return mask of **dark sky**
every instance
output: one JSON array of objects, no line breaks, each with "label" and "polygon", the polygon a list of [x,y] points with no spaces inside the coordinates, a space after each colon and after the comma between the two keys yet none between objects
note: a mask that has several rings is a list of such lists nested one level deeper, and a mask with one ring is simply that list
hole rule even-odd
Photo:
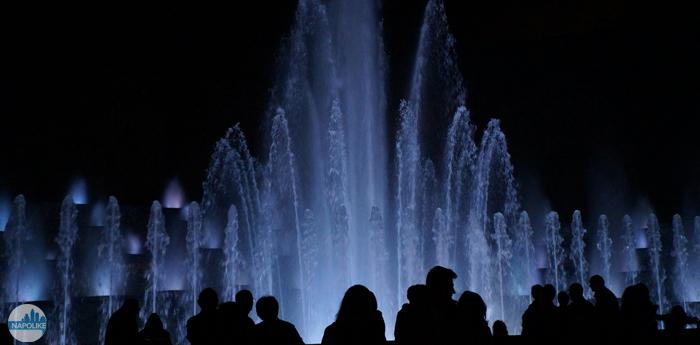
[{"label": "dark sky", "polygon": [[[240,121],[249,137],[255,137],[271,84],[275,58],[281,39],[289,32],[296,1],[257,1],[234,8],[38,8],[4,11],[0,36],[3,55],[0,83],[0,192],[11,195],[24,192],[29,201],[60,201],[74,176],[85,176],[93,198],[114,193],[122,202],[141,204],[160,198],[167,181],[178,177],[192,200],[201,197],[201,185],[214,143],[233,124]],[[490,117],[500,117],[527,204],[547,199],[552,207],[568,214],[573,207],[594,210],[647,197],[662,214],[692,209],[700,199],[700,151],[698,146],[700,59],[698,18],[689,10],[653,7],[619,1],[482,1],[446,0],[448,18],[457,42],[458,57],[468,88],[468,102],[474,119],[482,129]],[[393,103],[406,87],[406,76],[412,65],[424,1],[388,0],[383,5],[385,42],[391,68],[389,88]]]}]

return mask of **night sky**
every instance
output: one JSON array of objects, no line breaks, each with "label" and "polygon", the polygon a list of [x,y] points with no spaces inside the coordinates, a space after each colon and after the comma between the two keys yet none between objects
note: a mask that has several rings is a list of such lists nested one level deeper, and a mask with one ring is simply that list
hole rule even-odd
[{"label": "night sky", "polygon": [[[0,80],[0,194],[24,193],[29,201],[60,202],[74,177],[85,176],[92,199],[114,193],[123,203],[146,204],[161,197],[166,184],[175,177],[182,183],[190,200],[201,198],[201,185],[214,144],[230,126],[240,121],[255,150],[260,148],[260,120],[266,107],[280,41],[290,32],[296,1],[258,1],[235,9],[178,7],[144,8],[36,8],[4,12],[0,34],[3,56]],[[620,1],[480,1],[446,0],[447,13],[457,44],[459,63],[468,88],[468,106],[481,129],[492,116],[502,119],[526,208],[545,203],[567,215],[575,208],[597,212],[647,199],[664,218],[675,212],[700,213],[699,87],[700,75],[699,20],[688,10],[652,7]],[[382,9],[386,51],[389,59],[388,88],[392,107],[406,93],[425,1],[386,0]]]}]

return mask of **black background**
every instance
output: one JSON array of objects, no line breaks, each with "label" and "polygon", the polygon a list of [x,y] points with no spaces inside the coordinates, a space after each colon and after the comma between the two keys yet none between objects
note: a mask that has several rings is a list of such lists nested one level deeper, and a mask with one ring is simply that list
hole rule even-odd
[{"label": "black background", "polygon": [[[76,176],[86,177],[92,199],[114,193],[123,203],[144,204],[161,197],[166,184],[175,177],[183,184],[189,199],[198,199],[212,147],[228,127],[240,121],[248,137],[260,138],[260,123],[271,86],[278,47],[291,27],[296,1],[261,1],[228,8],[179,7],[143,8],[40,8],[4,9],[2,16],[0,82],[0,192],[9,195],[24,193],[30,201],[59,202]],[[700,153],[698,142],[699,21],[692,11],[659,3],[642,6],[638,2],[608,1],[445,1],[451,29],[456,39],[460,65],[468,88],[468,104],[480,129],[492,117],[501,118],[527,208],[542,203],[568,214],[574,208],[595,211],[637,204],[638,200],[648,200],[662,216],[694,210],[700,199]],[[385,44],[391,68],[388,72],[391,105],[404,93],[413,61],[425,1],[386,0],[382,8]]]}]

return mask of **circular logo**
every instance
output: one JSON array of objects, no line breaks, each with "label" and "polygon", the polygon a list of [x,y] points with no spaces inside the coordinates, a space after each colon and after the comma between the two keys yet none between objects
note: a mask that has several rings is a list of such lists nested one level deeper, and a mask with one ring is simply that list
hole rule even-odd
[{"label": "circular logo", "polygon": [[8,318],[8,328],[13,337],[20,342],[34,342],[41,338],[47,329],[47,320],[43,311],[37,306],[30,304],[22,304],[13,309]]}]

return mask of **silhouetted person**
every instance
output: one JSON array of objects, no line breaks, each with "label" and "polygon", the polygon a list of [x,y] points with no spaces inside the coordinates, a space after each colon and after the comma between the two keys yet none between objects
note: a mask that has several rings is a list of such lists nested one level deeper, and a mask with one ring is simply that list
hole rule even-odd
[{"label": "silhouetted person", "polygon": [[220,343],[233,345],[248,344],[251,336],[250,332],[246,333],[242,330],[248,323],[249,318],[247,316],[243,316],[237,303],[232,301],[220,303],[217,312],[217,328],[219,335]]},{"label": "silhouetted person", "polygon": [[583,286],[577,282],[570,285],[569,290],[570,303],[567,307],[567,316],[566,325],[564,329],[568,338],[580,340],[590,339],[592,334],[594,311],[594,307],[592,303],[585,299],[583,292]]},{"label": "silhouetted person", "polygon": [[454,286],[454,281],[457,277],[456,273],[452,270],[441,266],[434,266],[428,273],[426,279],[426,285],[428,292],[429,299],[430,319],[426,325],[426,329],[431,335],[433,342],[442,343],[452,343],[457,339],[458,333],[458,317],[457,302],[452,299],[452,295],[455,293]]},{"label": "silhouetted person", "polygon": [[137,299],[127,299],[118,310],[113,313],[110,318],[107,325],[105,337],[105,345],[114,345],[133,344],[138,342],[139,312],[139,307]]},{"label": "silhouetted person", "polygon": [[560,291],[557,295],[558,307],[560,310],[564,309],[568,306],[570,299],[570,298],[569,294],[565,291]]},{"label": "silhouetted person", "polygon": [[495,321],[492,327],[493,333],[493,337],[496,339],[500,339],[505,338],[509,335],[507,327],[504,321],[500,320],[496,320],[498,321]]},{"label": "silhouetted person", "polygon": [[560,291],[557,295],[557,300],[558,304],[556,308],[555,325],[553,325],[555,328],[555,333],[560,337],[564,337],[566,334],[566,328],[568,324],[568,308],[570,297],[566,291]]},{"label": "silhouetted person", "polygon": [[459,342],[472,341],[478,344],[487,342],[491,336],[491,332],[486,319],[486,315],[487,307],[480,295],[471,291],[464,291],[460,297],[458,303],[458,332]]},{"label": "silhouetted person", "polygon": [[551,331],[555,326],[556,308],[553,303],[556,292],[555,288],[550,283],[543,287],[539,285],[534,285],[531,289],[531,293],[533,301],[522,316],[522,336],[532,338],[551,338],[557,335]]},{"label": "silhouetted person", "polygon": [[170,335],[168,331],[164,329],[162,321],[158,314],[152,313],[147,320],[145,325],[143,329],[139,333],[139,337],[142,345],[172,345]]},{"label": "silhouetted person", "polygon": [[298,345],[304,343],[294,325],[278,318],[279,305],[276,299],[271,296],[266,296],[259,299],[256,304],[256,312],[258,316],[262,321],[255,326],[253,331],[252,344],[258,344]]},{"label": "silhouetted person", "polygon": [[659,318],[663,321],[664,325],[664,330],[666,334],[672,336],[676,337],[682,335],[687,325],[695,324],[698,322],[698,318],[688,316],[682,307],[682,306],[677,305],[671,308],[668,314],[661,315]]},{"label": "silhouetted person", "polygon": [[621,330],[625,337],[637,337],[640,339],[648,339],[656,335],[657,329],[656,311],[657,307],[651,302],[648,289],[646,285],[639,283],[628,287],[624,290],[621,301]]},{"label": "silhouetted person", "polygon": [[604,279],[599,275],[594,275],[589,280],[589,286],[594,293],[595,305],[594,304],[595,318],[599,334],[604,339],[610,339],[615,336],[614,332],[619,322],[619,305],[616,296],[605,285]]},{"label": "silhouetted person", "polygon": [[240,314],[239,327],[241,343],[247,344],[250,341],[255,323],[249,316],[250,313],[253,307],[253,296],[251,291],[245,289],[237,292],[235,296],[236,303],[238,307]]},{"label": "silhouetted person", "polygon": [[3,345],[12,345],[13,343],[13,338],[6,323],[0,323],[0,344]]},{"label": "silhouetted person", "polygon": [[396,344],[424,344],[429,343],[432,339],[425,326],[428,321],[429,316],[428,294],[427,285],[417,284],[408,288],[407,293],[407,298],[409,303],[404,304],[398,313],[394,333]]},{"label": "silhouetted person", "polygon": [[321,344],[329,344],[333,345],[338,344],[385,344],[385,324],[381,313],[377,308],[377,303],[375,295],[363,285],[354,285],[347,290],[343,298],[335,321],[325,329]]},{"label": "silhouetted person", "polygon": [[200,308],[200,312],[196,315],[188,319],[187,324],[187,340],[193,345],[202,345],[219,344],[220,341],[214,328],[217,324],[217,315],[218,297],[216,291],[210,288],[206,288],[199,293],[197,303]]}]

